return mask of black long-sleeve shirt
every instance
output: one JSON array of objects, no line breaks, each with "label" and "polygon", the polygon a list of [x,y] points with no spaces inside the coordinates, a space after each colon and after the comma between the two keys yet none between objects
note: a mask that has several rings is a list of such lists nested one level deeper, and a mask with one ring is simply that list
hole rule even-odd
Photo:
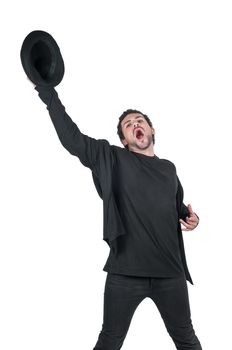
[{"label": "black long-sleeve shirt", "polygon": [[187,268],[183,247],[183,241],[180,232],[179,217],[185,219],[188,214],[188,209],[181,200],[181,207],[177,209],[177,195],[183,191],[181,184],[177,175],[175,165],[167,159],[161,159],[155,155],[151,157],[116,146],[112,145],[105,139],[97,140],[82,133],[66,112],[54,88],[36,87],[40,97],[47,106],[50,116],[62,145],[73,155],[77,156],[85,167],[90,168],[95,179],[99,179],[100,187],[98,191],[104,202],[104,223],[105,239],[109,245],[117,239],[117,254],[112,247],[103,270],[105,271],[129,275],[157,277],[173,277],[186,273],[188,280],[193,284]]},{"label": "black long-sleeve shirt", "polygon": [[152,157],[122,149],[117,150],[117,167],[115,167],[117,181],[115,185],[116,198],[124,224],[128,233],[127,235],[119,237],[119,253],[117,257],[111,252],[104,269],[106,271],[111,271],[124,274],[157,277],[177,276],[183,273],[183,267],[181,259],[178,238],[177,234],[178,216],[176,205],[176,196],[178,184],[176,172],[174,164],[166,160],[158,158],[156,155]]}]

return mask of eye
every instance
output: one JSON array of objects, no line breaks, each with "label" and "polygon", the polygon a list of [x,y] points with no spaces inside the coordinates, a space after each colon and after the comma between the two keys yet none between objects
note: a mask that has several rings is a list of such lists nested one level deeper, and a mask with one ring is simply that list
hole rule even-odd
[{"label": "eye", "polygon": [[128,123],[126,127],[126,128],[132,124],[130,123]]}]

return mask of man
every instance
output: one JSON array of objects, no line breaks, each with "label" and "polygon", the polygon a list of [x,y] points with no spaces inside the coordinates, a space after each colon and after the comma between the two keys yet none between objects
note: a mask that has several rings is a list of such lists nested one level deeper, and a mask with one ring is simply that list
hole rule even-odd
[{"label": "man", "polygon": [[183,202],[183,190],[173,163],[154,154],[155,131],[149,118],[138,110],[128,110],[120,116],[118,126],[118,134],[124,148],[112,145],[105,139],[97,140],[82,133],[66,112],[54,88],[35,86],[40,98],[47,106],[50,116],[62,145],[73,155],[77,156],[83,165],[91,169],[95,187],[103,201],[103,237],[110,247],[110,253],[103,270],[107,272],[104,296],[104,311],[102,327],[94,350],[117,350],[121,348],[129,328],[134,312],[144,298],[149,297],[154,301],[162,317],[168,332],[178,350],[188,349],[197,350],[202,349],[192,325],[186,279],[193,283],[187,266],[181,229],[181,222],[185,227],[186,231],[192,230],[198,225],[199,219],[192,209],[191,205],[185,206]]}]

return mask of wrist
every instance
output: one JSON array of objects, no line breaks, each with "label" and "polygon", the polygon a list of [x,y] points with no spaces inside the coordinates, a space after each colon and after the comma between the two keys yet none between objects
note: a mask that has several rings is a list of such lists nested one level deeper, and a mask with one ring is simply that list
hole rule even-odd
[{"label": "wrist", "polygon": [[56,90],[52,87],[37,85],[36,87],[35,85],[35,90],[38,91],[38,94],[41,100],[46,104],[48,109],[50,108],[50,106],[52,99],[56,96],[58,96]]}]

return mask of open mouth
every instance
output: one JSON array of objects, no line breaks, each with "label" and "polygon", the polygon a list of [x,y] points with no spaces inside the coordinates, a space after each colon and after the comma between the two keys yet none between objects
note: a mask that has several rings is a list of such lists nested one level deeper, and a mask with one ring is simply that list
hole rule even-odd
[{"label": "open mouth", "polygon": [[135,137],[139,140],[143,138],[144,134],[142,130],[143,129],[137,129],[135,132]]}]

